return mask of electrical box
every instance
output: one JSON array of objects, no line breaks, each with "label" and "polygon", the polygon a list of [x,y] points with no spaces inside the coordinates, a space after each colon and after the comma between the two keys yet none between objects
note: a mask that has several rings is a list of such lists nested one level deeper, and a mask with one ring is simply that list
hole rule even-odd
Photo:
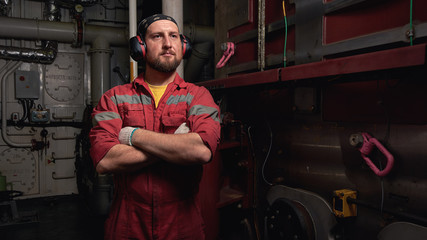
[{"label": "electrical box", "polygon": [[15,98],[18,99],[39,99],[40,95],[40,76],[38,72],[36,71],[27,71],[17,70],[15,73]]},{"label": "electrical box", "polygon": [[349,217],[357,216],[357,205],[353,203],[350,203],[346,200],[349,198],[356,199],[357,195],[357,192],[353,190],[347,189],[341,189],[343,190],[338,190],[334,191],[333,204],[333,210],[335,215],[342,218]]}]

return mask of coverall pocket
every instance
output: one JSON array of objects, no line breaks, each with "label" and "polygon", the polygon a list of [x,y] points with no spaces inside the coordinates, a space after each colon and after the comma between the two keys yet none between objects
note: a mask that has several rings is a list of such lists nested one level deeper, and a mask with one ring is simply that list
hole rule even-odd
[{"label": "coverall pocket", "polygon": [[145,128],[145,119],[143,107],[140,105],[133,104],[135,105],[128,105],[122,106],[124,107],[120,109],[120,114],[123,120],[123,125],[122,127],[130,126],[134,127]]},{"label": "coverall pocket", "polygon": [[186,119],[185,115],[179,114],[169,114],[171,115],[163,116],[162,118],[162,122],[164,133],[173,134],[180,125],[186,121]]}]

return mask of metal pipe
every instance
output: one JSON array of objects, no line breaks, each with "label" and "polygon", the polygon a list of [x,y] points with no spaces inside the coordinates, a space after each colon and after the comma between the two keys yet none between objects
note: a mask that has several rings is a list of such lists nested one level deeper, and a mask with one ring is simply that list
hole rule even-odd
[{"label": "metal pipe", "polygon": [[127,47],[128,45],[129,39],[128,32],[127,28],[121,27],[112,27],[93,25],[85,25],[84,32],[84,42],[87,44],[91,44],[95,41],[100,37],[104,38],[110,45],[111,46],[123,46]]},{"label": "metal pipe", "polygon": [[38,40],[54,40],[66,43],[72,43],[74,39],[75,35],[75,23],[53,22],[35,19],[29,19],[6,17],[0,17],[0,37],[8,38],[23,39],[31,40],[35,39]]},{"label": "metal pipe", "polygon": [[[129,36],[132,37],[137,35],[137,1],[135,0],[129,0]],[[133,81],[138,75],[138,66],[136,61],[134,61],[130,56],[130,80]]]},{"label": "metal pipe", "polygon": [[[92,25],[86,25],[84,28],[84,42],[93,45],[89,52],[92,55],[91,60],[91,82],[92,100],[97,103],[102,93],[109,89],[110,73],[110,56],[112,52],[110,46],[128,46],[128,35],[126,29],[120,28]],[[16,18],[0,17],[0,37],[25,39],[34,40],[32,39],[42,40],[57,41],[67,43],[74,43],[78,42],[78,28],[76,24],[72,23],[53,22],[47,21],[23,19]]]},{"label": "metal pipe", "polygon": [[[48,41],[44,41],[44,46],[40,49],[25,48],[21,48],[9,46],[0,46],[0,58],[10,60],[11,60],[40,63],[45,64],[49,64],[53,62],[56,58],[58,45],[56,41]],[[45,18],[50,21],[59,21],[61,17],[59,8],[58,8],[53,0],[49,0],[45,5]]]},{"label": "metal pipe", "polygon": [[184,25],[184,35],[189,38],[192,45],[192,53],[190,57],[186,62],[184,75],[186,76],[186,80],[190,82],[197,82],[197,78],[209,58],[213,53],[211,50],[214,43],[215,37],[215,31],[213,27],[200,26],[196,26],[194,23]]},{"label": "metal pipe", "polygon": [[103,93],[110,88],[110,56],[112,53],[112,49],[111,51],[109,43],[104,37],[98,37],[93,43],[91,48],[88,53],[91,54],[91,99],[94,106],[98,103]]},{"label": "metal pipe", "polygon": [[426,218],[417,216],[409,213],[401,212],[395,210],[384,208],[381,209],[380,207],[368,202],[348,197],[346,199],[348,203],[354,204],[378,211],[381,212],[390,214],[399,217],[406,219],[404,220],[409,220],[425,226],[427,226],[427,220]]},{"label": "metal pipe", "polygon": [[265,67],[265,0],[258,0],[258,70],[263,71]]},{"label": "metal pipe", "polygon": [[214,42],[215,38],[215,31],[213,27],[195,25],[194,23],[189,23],[191,24],[185,24],[184,27],[184,35],[189,38],[192,43],[210,42]]},{"label": "metal pipe", "polygon": [[[10,38],[32,40],[50,40],[65,43],[73,43],[77,41],[77,27],[75,23],[67,22],[55,22],[33,19],[26,19],[6,17],[0,17],[0,37],[5,38]],[[113,46],[128,46],[128,34],[126,28],[111,27],[94,25],[85,25],[84,30],[84,41],[87,45],[93,43],[97,38],[102,36],[104,38]]]},{"label": "metal pipe", "polygon": [[209,58],[212,54],[212,50],[213,44],[212,42],[206,42],[202,43],[194,44],[191,56],[188,60],[185,67],[185,71],[186,81],[192,82],[196,82],[199,80],[195,79],[200,75],[201,70],[206,63]]},{"label": "metal pipe", "polygon": [[[176,0],[172,1],[166,0],[162,0],[162,11],[163,13],[172,17],[175,19],[181,32],[183,31],[183,0]],[[184,75],[183,60],[177,69],[178,74],[184,79]]]}]

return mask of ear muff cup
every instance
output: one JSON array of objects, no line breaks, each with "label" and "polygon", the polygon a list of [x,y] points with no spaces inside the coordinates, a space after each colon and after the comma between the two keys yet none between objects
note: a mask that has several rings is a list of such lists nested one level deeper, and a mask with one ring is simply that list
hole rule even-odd
[{"label": "ear muff cup", "polygon": [[140,61],[144,59],[146,54],[146,49],[145,40],[144,42],[138,34],[137,36],[132,37],[129,41],[130,55],[132,58],[132,59],[136,61]]},{"label": "ear muff cup", "polygon": [[[138,35],[129,39],[130,56],[131,56],[133,60],[138,61],[140,61],[144,59],[146,55],[146,45],[144,40]],[[191,55],[192,47],[190,42],[188,38],[181,34],[180,33],[180,37],[182,45],[183,58],[187,58]]]}]

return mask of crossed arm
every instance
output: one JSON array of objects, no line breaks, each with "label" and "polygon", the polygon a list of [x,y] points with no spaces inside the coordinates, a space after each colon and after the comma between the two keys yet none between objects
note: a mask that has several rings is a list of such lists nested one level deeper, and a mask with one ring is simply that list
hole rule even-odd
[{"label": "crossed arm", "polygon": [[118,144],[112,147],[96,166],[96,170],[100,173],[114,173],[135,171],[157,162],[162,161],[178,164],[203,164],[209,162],[212,154],[209,148],[203,142],[198,133],[170,134],[159,133],[143,129],[138,129],[133,133],[132,140],[132,146],[125,144]]}]

